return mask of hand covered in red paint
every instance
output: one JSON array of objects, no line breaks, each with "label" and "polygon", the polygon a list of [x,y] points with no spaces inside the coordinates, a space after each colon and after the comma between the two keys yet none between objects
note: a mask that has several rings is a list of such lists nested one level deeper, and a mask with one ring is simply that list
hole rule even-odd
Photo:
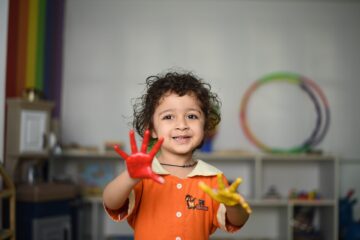
[{"label": "hand covered in red paint", "polygon": [[126,162],[127,169],[129,174],[131,178],[149,178],[159,183],[164,183],[164,179],[160,176],[154,173],[151,167],[153,159],[155,155],[159,150],[163,142],[163,138],[161,138],[156,142],[154,146],[148,154],[146,151],[148,146],[150,131],[146,129],[144,136],[141,149],[139,153],[135,140],[135,135],[133,129],[129,133],[130,138],[131,150],[132,151],[131,156],[127,154],[119,148],[120,147],[115,144],[114,149]]},{"label": "hand covered in red paint", "polygon": [[223,175],[218,173],[217,177],[218,181],[218,189],[216,192],[203,182],[199,182],[199,187],[205,192],[212,198],[215,200],[228,206],[233,206],[239,204],[243,207],[249,215],[252,211],[248,204],[242,196],[238,193],[236,191],[238,187],[242,180],[241,178],[237,178],[229,187],[225,187],[225,185],[222,179]]}]

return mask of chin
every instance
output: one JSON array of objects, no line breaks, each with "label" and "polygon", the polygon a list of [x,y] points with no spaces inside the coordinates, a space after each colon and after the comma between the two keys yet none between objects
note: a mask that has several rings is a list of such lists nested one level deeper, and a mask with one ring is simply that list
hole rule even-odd
[{"label": "chin", "polygon": [[189,154],[193,152],[193,148],[188,148],[186,149],[174,149],[174,151],[172,151],[176,154],[183,155]]}]

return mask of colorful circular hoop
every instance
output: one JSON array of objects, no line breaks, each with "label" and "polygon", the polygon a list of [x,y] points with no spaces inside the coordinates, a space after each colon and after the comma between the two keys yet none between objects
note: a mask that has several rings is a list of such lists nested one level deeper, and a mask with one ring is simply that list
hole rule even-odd
[{"label": "colorful circular hoop", "polygon": [[[247,90],[241,102],[240,117],[241,126],[245,135],[249,141],[263,151],[271,153],[297,153],[309,151],[311,149],[321,142],[325,136],[328,130],[330,122],[330,114],[329,105],[326,96],[315,82],[303,76],[292,73],[281,72],[268,75],[260,79],[251,85]],[[314,105],[317,115],[315,127],[308,138],[300,145],[286,149],[272,148],[266,145],[255,136],[249,127],[247,119],[247,106],[251,96],[259,87],[272,82],[285,82],[298,85],[310,98]],[[324,111],[321,111],[322,107]],[[319,103],[320,100],[321,106]]]}]

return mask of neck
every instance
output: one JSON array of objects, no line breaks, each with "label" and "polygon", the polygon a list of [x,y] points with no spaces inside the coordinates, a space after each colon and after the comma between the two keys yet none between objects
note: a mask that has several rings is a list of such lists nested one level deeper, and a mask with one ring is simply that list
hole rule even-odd
[{"label": "neck", "polygon": [[[186,156],[179,155],[174,156],[173,154],[167,154],[162,151],[160,155],[157,158],[160,164],[172,175],[182,179],[186,178],[188,174],[192,171],[196,165],[197,161],[194,166],[186,167],[182,167],[183,165],[187,165],[192,164],[195,162],[192,158],[192,155]],[[169,164],[182,166],[181,167],[171,166],[167,165]]]},{"label": "neck", "polygon": [[164,163],[159,163],[164,166],[175,167],[187,168],[191,168],[195,166],[197,163],[195,160],[193,163],[181,165],[172,164]]},{"label": "neck", "polygon": [[192,154],[181,155],[167,154],[163,152],[161,152],[161,153],[157,158],[161,164],[162,163],[177,165],[186,165],[190,164],[194,162],[192,158]]}]

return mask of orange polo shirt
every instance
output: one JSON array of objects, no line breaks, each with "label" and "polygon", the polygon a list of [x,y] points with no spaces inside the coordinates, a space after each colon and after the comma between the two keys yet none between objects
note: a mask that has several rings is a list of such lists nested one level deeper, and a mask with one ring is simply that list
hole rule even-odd
[{"label": "orange polo shirt", "polygon": [[[136,240],[154,239],[159,240],[207,240],[212,233],[218,228],[228,232],[234,232],[240,229],[240,227],[231,225],[226,219],[226,210],[225,206],[212,199],[209,195],[202,191],[198,186],[199,181],[202,181],[213,188],[218,188],[216,175],[222,171],[200,160],[192,172],[186,178],[182,179],[169,174],[160,164],[155,157],[152,166],[153,171],[158,174],[163,176],[165,180],[165,184],[160,184],[150,179],[144,179],[137,184],[131,192],[127,201],[123,207],[118,210],[112,210],[105,207],[106,212],[115,221],[127,220],[129,224],[134,230],[134,236]],[[225,177],[224,180],[227,184]]]}]

